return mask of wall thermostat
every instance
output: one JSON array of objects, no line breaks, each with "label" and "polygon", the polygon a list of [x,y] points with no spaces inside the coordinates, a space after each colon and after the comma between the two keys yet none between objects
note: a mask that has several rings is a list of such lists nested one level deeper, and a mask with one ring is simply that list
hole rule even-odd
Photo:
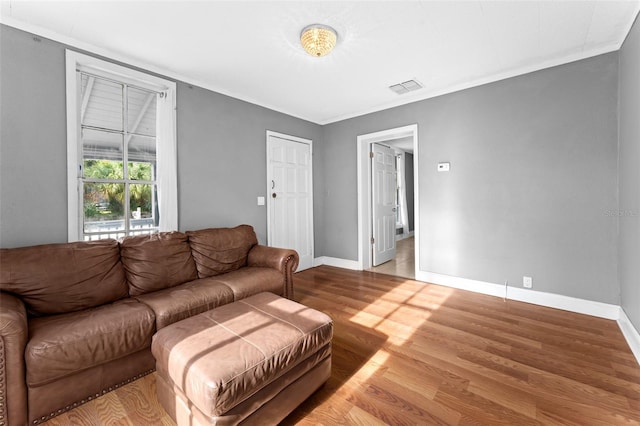
[{"label": "wall thermostat", "polygon": [[450,163],[448,162],[440,162],[442,163],[438,163],[438,165],[437,170],[440,172],[448,172],[450,169]]}]

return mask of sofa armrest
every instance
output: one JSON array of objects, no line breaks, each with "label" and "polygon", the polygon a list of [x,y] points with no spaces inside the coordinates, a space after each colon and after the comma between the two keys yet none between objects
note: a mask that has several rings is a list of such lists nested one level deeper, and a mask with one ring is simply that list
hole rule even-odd
[{"label": "sofa armrest", "polygon": [[5,424],[14,425],[22,425],[27,424],[27,400],[26,377],[24,354],[28,336],[27,314],[24,304],[20,299],[8,293],[0,291],[0,414]]},{"label": "sofa armrest", "polygon": [[261,245],[254,245],[248,253],[248,266],[265,267],[269,267],[278,270],[283,274],[284,282],[284,289],[283,293],[286,298],[293,299],[293,273],[296,269],[299,262],[299,258],[298,254],[295,250],[278,248]]}]

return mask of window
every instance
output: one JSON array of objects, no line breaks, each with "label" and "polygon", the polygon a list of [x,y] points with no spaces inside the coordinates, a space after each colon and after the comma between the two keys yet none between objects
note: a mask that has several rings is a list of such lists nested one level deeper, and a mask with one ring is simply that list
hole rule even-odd
[{"label": "window", "polygon": [[73,52],[67,50],[67,83],[69,214],[69,240],[91,240],[157,232],[177,229],[177,194],[174,104],[175,94],[175,83]]}]

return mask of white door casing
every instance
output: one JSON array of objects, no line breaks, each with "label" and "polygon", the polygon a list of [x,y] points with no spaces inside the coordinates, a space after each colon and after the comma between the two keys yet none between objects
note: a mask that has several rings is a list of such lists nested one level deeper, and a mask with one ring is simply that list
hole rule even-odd
[{"label": "white door casing", "polygon": [[372,236],[371,169],[370,153],[372,144],[409,137],[413,138],[414,170],[414,216],[416,273],[418,277],[420,253],[420,221],[419,208],[420,204],[419,195],[419,175],[418,160],[419,156],[418,135],[418,127],[416,123],[411,125],[379,131],[371,133],[358,135],[356,141],[357,163],[357,184],[358,202],[357,206],[358,228],[358,252],[357,269],[369,269],[372,265],[372,253],[370,240]]},{"label": "white door casing", "polygon": [[269,246],[293,249],[297,251],[300,259],[298,271],[312,267],[314,258],[313,245],[313,196],[312,173],[312,141],[269,131],[267,131],[267,218],[268,224],[267,237]]},{"label": "white door casing", "polygon": [[374,142],[372,146],[372,191],[373,241],[373,266],[377,266],[394,258],[396,254],[396,242],[395,238],[397,206],[395,200],[397,181],[397,173],[395,151],[389,147]]}]

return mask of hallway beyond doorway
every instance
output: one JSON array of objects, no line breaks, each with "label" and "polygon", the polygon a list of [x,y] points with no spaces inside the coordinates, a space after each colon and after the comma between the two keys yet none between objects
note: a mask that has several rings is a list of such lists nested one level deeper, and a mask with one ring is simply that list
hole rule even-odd
[{"label": "hallway beyond doorway", "polygon": [[415,279],[415,256],[414,237],[408,238],[396,241],[396,254],[395,258],[379,266],[368,269],[368,271],[403,277],[404,278]]}]

